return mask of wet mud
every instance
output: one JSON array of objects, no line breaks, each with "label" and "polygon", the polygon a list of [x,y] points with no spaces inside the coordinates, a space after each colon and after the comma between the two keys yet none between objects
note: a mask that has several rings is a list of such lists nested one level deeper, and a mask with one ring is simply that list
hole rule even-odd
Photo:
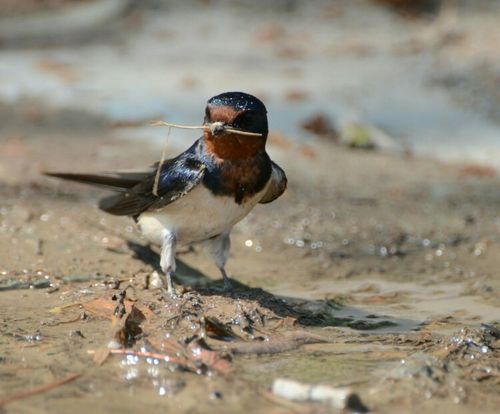
[{"label": "wet mud", "polygon": [[131,220],[104,214],[95,207],[100,191],[42,177],[40,170],[105,170],[146,165],[158,158],[158,147],[115,139],[107,126],[90,118],[88,126],[67,131],[64,126],[20,127],[15,114],[2,115],[16,127],[2,131],[0,144],[0,406],[4,413],[177,411],[189,413],[206,412],[320,413],[335,410],[326,404],[288,401],[269,392],[276,377],[351,388],[372,411],[496,412],[500,399],[500,310],[498,180],[496,174],[476,174],[474,169],[405,156],[347,149],[320,139],[304,145],[270,138],[269,152],[287,171],[291,187],[281,200],[258,208],[234,229],[228,270],[235,283],[234,292],[223,292],[217,269],[198,246],[181,252],[176,285],[180,294],[177,299],[165,298],[153,284],[158,275],[158,249],[142,240]]}]

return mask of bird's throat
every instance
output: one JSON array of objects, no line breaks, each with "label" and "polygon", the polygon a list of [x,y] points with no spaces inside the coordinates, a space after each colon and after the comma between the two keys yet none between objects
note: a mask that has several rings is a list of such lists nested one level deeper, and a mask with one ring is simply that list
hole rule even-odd
[{"label": "bird's throat", "polygon": [[206,152],[213,157],[216,162],[222,162],[225,160],[240,160],[254,157],[258,153],[264,150],[265,146],[265,139],[262,137],[253,137],[236,134],[226,133],[219,136],[215,136],[208,132],[205,132],[204,136],[205,148]]}]

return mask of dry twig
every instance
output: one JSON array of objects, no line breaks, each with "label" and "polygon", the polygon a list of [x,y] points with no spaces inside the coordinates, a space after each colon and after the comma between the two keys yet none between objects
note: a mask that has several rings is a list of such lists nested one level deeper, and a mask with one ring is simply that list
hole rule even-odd
[{"label": "dry twig", "polygon": [[78,373],[74,373],[68,375],[65,377],[48,384],[21,391],[0,399],[0,407],[17,400],[23,399],[31,396],[49,391],[74,380],[83,375]]},{"label": "dry twig", "polygon": [[163,121],[155,121],[150,124],[153,126],[165,126],[177,128],[182,129],[195,129],[208,130],[212,132],[215,130],[219,129],[224,132],[232,133],[240,135],[261,137],[263,135],[260,133],[250,132],[232,128],[219,122],[216,122],[199,126],[189,126],[171,123]]},{"label": "dry twig", "polygon": [[166,142],[162,152],[161,158],[159,163],[157,169],[154,182],[152,194],[158,197],[158,189],[159,179],[162,167],[165,160],[167,144],[168,144],[168,140],[170,136],[171,128],[171,126],[169,126],[167,137],[167,142]]}]

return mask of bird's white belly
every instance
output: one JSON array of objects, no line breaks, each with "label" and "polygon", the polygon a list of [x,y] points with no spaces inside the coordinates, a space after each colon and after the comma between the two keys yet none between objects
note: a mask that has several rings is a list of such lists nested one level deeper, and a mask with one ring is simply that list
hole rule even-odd
[{"label": "bird's white belly", "polygon": [[224,196],[214,196],[204,185],[199,185],[188,193],[160,210],[142,213],[138,219],[140,229],[145,238],[152,243],[161,245],[166,231],[174,233],[178,244],[188,244],[205,240],[228,230],[247,215],[262,197],[267,187],[253,197],[246,200],[241,204],[237,204],[232,197]]}]

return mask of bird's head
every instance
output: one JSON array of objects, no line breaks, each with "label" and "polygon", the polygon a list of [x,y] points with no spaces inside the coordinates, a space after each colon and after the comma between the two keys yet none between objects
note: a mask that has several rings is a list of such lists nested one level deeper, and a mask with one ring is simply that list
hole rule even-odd
[{"label": "bird's head", "polygon": [[[204,124],[207,127],[204,132],[204,138],[208,152],[220,159],[238,159],[250,157],[260,151],[264,150],[268,132],[267,111],[263,103],[257,97],[241,92],[226,92],[209,99],[206,106]],[[244,133],[253,133],[252,135]]]}]

